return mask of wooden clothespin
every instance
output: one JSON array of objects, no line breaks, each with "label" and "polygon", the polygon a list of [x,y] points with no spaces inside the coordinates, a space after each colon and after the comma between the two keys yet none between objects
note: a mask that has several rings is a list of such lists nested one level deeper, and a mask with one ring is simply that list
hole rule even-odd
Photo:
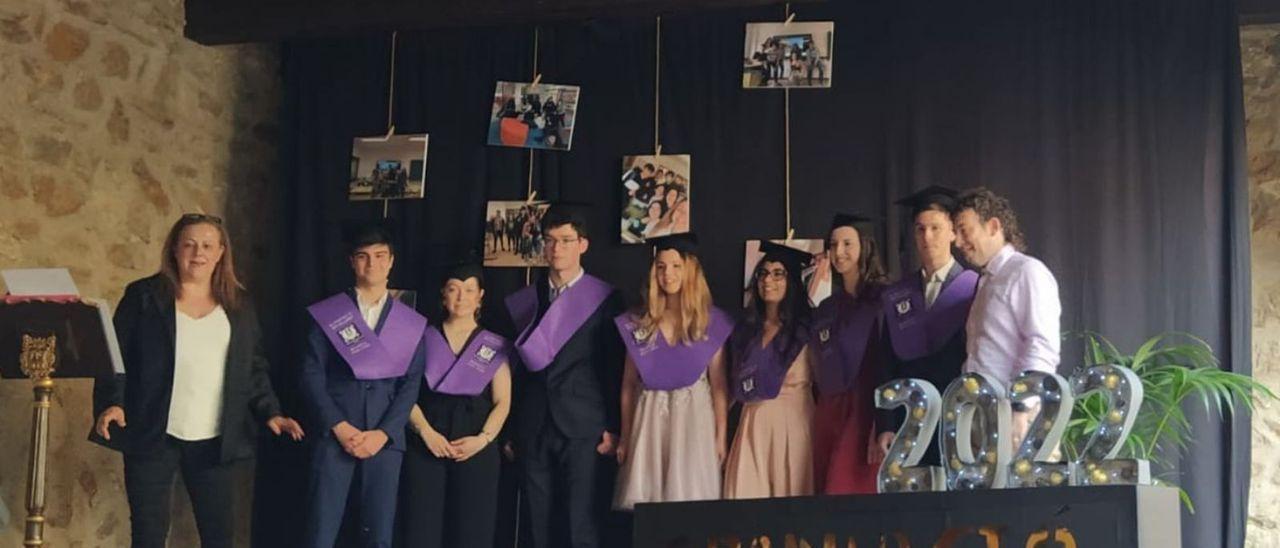
[{"label": "wooden clothespin", "polygon": [[788,243],[790,243],[793,239],[795,231],[794,228],[788,228],[787,232],[786,241]]},{"label": "wooden clothespin", "polygon": [[536,190],[533,190],[528,196],[526,200],[526,205],[531,205],[535,200],[538,194]]},{"label": "wooden clothespin", "polygon": [[656,151],[655,156],[661,156],[662,154],[662,146],[663,145],[659,144],[656,147]]},{"label": "wooden clothespin", "polygon": [[542,74],[538,72],[533,80],[530,85],[530,87],[537,87],[540,82],[542,78]]},{"label": "wooden clothespin", "polygon": [[784,27],[790,25],[793,21],[796,16],[796,12],[791,12],[784,23]]}]

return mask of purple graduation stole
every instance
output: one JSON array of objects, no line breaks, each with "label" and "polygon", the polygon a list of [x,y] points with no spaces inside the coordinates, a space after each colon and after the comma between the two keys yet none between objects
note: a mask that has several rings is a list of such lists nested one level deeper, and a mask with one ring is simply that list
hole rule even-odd
[{"label": "purple graduation stole", "polygon": [[515,343],[515,348],[528,370],[535,372],[541,371],[551,364],[560,350],[612,292],[613,288],[601,280],[586,273],[580,279],[556,298],[541,318],[537,318],[538,303],[536,286],[527,286],[506,298],[506,304],[520,334]]},{"label": "purple graduation stole", "polygon": [[614,321],[630,356],[646,389],[667,391],[687,387],[696,382],[709,365],[710,361],[722,346],[732,331],[734,323],[729,315],[716,307],[712,307],[706,333],[706,339],[688,344],[669,345],[659,329],[647,330],[641,327],[638,320],[631,312],[617,316]]},{"label": "purple graduation stole", "polygon": [[970,307],[975,295],[979,276],[975,271],[964,270],[940,291],[932,307],[926,308],[923,290],[919,278],[909,277],[894,284],[885,290],[882,298],[887,328],[894,352],[900,360],[908,361],[918,359],[938,352],[957,331],[964,327]]},{"label": "purple graduation stole", "polygon": [[808,341],[809,332],[803,326],[796,330],[796,339],[793,343],[785,333],[779,333],[762,349],[762,329],[742,323],[738,325],[730,342],[731,393],[737,401],[745,403],[773,399],[779,394],[789,368]]},{"label": "purple graduation stole", "polygon": [[384,304],[390,307],[380,332],[375,333],[365,322],[354,299],[345,292],[330,297],[309,306],[308,311],[333,347],[350,367],[356,379],[367,380],[395,378],[405,374],[427,326],[427,319],[389,295]]},{"label": "purple graduation stole", "polygon": [[432,392],[463,396],[473,396],[481,394],[499,369],[506,362],[510,348],[507,339],[481,328],[459,355],[455,355],[446,338],[440,330],[428,328],[425,337],[426,356],[425,381]]},{"label": "purple graduation stole", "polygon": [[850,390],[860,370],[868,345],[874,343],[870,339],[881,309],[878,300],[856,301],[840,290],[836,295],[823,301],[815,313],[814,324],[815,337],[813,341],[816,359],[815,368],[815,382],[820,394],[838,394]]}]

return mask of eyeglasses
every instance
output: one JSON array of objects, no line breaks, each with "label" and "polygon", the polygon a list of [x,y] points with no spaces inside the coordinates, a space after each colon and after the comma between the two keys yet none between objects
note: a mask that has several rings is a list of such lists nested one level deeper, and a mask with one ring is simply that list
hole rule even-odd
[{"label": "eyeglasses", "polygon": [[755,271],[755,276],[756,280],[761,281],[772,279],[778,280],[785,279],[787,275],[787,270],[780,268],[774,269],[759,269]]},{"label": "eyeglasses", "polygon": [[202,222],[208,222],[219,225],[223,224],[223,219],[217,216],[198,213],[188,213],[182,215],[181,220],[185,222],[193,223]]},{"label": "eyeglasses", "polygon": [[554,247],[558,246],[562,247],[566,247],[577,243],[582,238],[567,238],[559,239],[547,237],[541,239],[546,247]]}]

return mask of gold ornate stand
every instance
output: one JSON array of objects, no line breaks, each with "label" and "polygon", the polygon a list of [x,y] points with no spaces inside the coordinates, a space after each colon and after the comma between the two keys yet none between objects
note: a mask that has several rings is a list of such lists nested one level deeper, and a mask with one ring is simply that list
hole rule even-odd
[{"label": "gold ornate stand", "polygon": [[26,506],[28,513],[25,524],[24,547],[44,546],[46,463],[48,451],[49,414],[54,383],[52,377],[56,356],[56,337],[52,335],[45,337],[35,337],[24,334],[22,338],[21,369],[32,381],[34,395],[28,475],[28,488]]}]

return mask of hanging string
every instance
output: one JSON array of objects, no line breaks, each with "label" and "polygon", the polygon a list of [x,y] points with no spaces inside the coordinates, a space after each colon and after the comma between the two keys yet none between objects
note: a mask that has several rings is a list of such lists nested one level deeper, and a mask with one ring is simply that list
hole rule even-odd
[{"label": "hanging string", "polygon": [[[791,219],[791,162],[790,113],[790,87],[784,87],[784,170],[785,210],[785,234],[788,241],[792,238],[794,232]],[[785,20],[789,21],[792,15],[789,1],[785,6]]]},{"label": "hanging string", "polygon": [[[534,31],[533,52],[533,66],[531,82],[539,80],[539,49],[540,27],[535,25]],[[530,201],[533,195],[534,150],[531,147],[528,152],[528,163],[526,200]],[[532,272],[532,267],[526,267],[526,285],[531,284]]]},{"label": "hanging string", "polygon": [[398,31],[393,31],[391,40],[390,65],[390,71],[388,95],[387,122],[388,133],[391,133],[394,128],[393,120],[394,98],[394,92],[396,53],[398,37]]},{"label": "hanging string", "polygon": [[785,184],[786,232],[788,241],[792,238],[793,230],[791,219],[791,163],[790,114],[790,89],[784,89],[784,122],[785,176],[784,180]]},{"label": "hanging string", "polygon": [[654,95],[654,147],[655,155],[661,155],[660,129],[660,102],[661,94],[660,90],[661,74],[661,32],[662,18],[659,14],[656,18],[655,43],[655,62]]},{"label": "hanging string", "polygon": [[[538,80],[539,36],[540,32],[539,27],[535,27],[533,47],[533,69],[531,78],[531,82]],[[526,196],[532,195],[533,187],[534,149],[530,148],[528,153],[529,155],[527,181],[527,189]]]},{"label": "hanging string", "polygon": [[[393,122],[394,106],[395,70],[396,53],[398,38],[398,31],[393,31],[391,39],[390,52],[388,96],[387,105],[387,138],[389,139],[394,133],[394,126]],[[388,217],[389,209],[389,199],[383,199],[383,206],[382,217],[384,220]]]}]

